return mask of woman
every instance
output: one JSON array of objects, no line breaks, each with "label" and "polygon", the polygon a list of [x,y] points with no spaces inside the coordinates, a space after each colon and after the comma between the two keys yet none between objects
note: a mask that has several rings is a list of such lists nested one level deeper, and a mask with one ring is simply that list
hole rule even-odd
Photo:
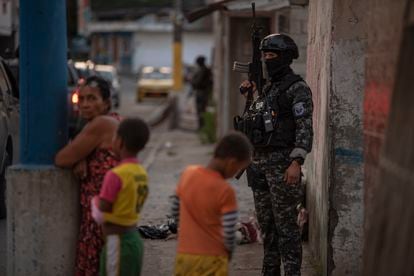
[{"label": "woman", "polygon": [[110,99],[110,88],[108,82],[98,77],[94,76],[88,78],[80,89],[79,94],[79,102],[80,114],[88,122],[80,133],[71,142],[58,152],[55,158],[55,164],[60,167],[72,168],[80,180],[80,188],[81,222],[77,249],[76,268],[76,275],[82,276],[87,275],[98,275],[99,269],[99,256],[103,243],[103,237],[101,229],[94,221],[91,216],[90,207],[91,198],[98,194],[103,180],[104,174],[110,169],[116,165],[119,161],[111,150],[112,139],[115,133],[119,123],[119,117],[114,114],[108,114],[111,106]]}]

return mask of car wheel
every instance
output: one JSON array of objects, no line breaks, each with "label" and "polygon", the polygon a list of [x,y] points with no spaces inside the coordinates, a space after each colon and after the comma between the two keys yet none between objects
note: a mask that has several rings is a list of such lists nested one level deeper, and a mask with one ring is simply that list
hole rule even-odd
[{"label": "car wheel", "polygon": [[6,152],[5,161],[3,167],[0,172],[0,219],[2,219],[6,218],[7,209],[6,208],[6,177],[5,179],[6,172],[6,168],[12,163],[11,156],[6,150]]}]

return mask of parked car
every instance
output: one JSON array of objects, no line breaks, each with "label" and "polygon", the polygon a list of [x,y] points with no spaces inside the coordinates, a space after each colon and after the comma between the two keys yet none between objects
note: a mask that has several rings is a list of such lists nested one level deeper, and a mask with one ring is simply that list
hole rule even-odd
[{"label": "parked car", "polygon": [[67,78],[68,106],[68,126],[69,138],[71,139],[76,136],[83,127],[85,123],[79,116],[79,109],[78,105],[79,97],[78,99],[79,79],[78,70],[76,69],[75,64],[72,60],[68,60],[67,65],[68,63],[68,68],[67,72],[68,74]]},{"label": "parked car", "polygon": [[18,84],[11,71],[4,59],[0,58],[0,219],[6,217],[5,194],[6,185],[5,174],[6,168],[13,163],[17,161],[18,155],[19,135],[18,137],[19,121],[19,93]]},{"label": "parked car", "polygon": [[166,97],[172,90],[173,86],[172,71],[170,67],[158,67],[146,66],[141,68],[138,78],[137,85],[136,94],[136,98],[137,102],[141,102],[145,97]]},{"label": "parked car", "polygon": [[85,79],[91,76],[97,75],[96,74],[95,68],[94,70],[95,65],[92,61],[88,60],[89,61],[77,61],[73,63],[79,77]]},{"label": "parked car", "polygon": [[104,65],[97,64],[94,68],[97,74],[109,82],[111,86],[111,94],[112,106],[116,108],[119,108],[120,102],[120,83],[116,68],[114,66],[110,65]]}]

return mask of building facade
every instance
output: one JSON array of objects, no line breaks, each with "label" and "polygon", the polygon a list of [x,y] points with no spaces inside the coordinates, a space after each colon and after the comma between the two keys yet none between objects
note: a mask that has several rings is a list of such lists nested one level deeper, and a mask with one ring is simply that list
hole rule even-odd
[{"label": "building facade", "polygon": [[[132,21],[91,21],[87,27],[87,32],[91,40],[91,53],[90,58],[97,63],[112,64],[116,65],[120,71],[130,73],[137,73],[140,67],[145,66],[172,66],[172,61],[173,25],[171,19],[171,10],[167,10],[162,17],[156,14],[149,14],[144,16],[138,20]],[[205,20],[195,25],[188,25],[184,24],[183,37],[183,63],[190,65],[194,64],[195,58],[199,55],[204,55],[210,64],[213,50],[213,39],[211,25]]]},{"label": "building facade", "polygon": [[[252,51],[251,46],[251,27],[252,23],[251,16],[251,1],[232,1],[226,4],[226,10],[213,14],[214,30],[214,45],[215,49],[214,54],[213,68],[214,80],[214,97],[216,105],[217,117],[217,126],[218,136],[222,135],[233,128],[233,116],[243,113],[244,105],[244,100],[238,92],[238,88],[242,80],[247,78],[247,74],[240,74],[232,71],[233,63],[235,61],[247,62],[251,60]],[[256,5],[256,12],[257,24],[263,27],[263,36],[272,33],[284,33],[289,35],[295,40],[298,45],[300,53],[299,59],[295,60],[292,66],[295,72],[305,77],[306,73],[307,20],[307,1],[262,0],[264,1],[255,1]]]}]

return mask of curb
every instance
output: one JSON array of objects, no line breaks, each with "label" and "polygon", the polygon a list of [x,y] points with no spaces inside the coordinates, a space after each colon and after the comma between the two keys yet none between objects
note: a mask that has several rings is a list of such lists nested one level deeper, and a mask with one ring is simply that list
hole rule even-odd
[{"label": "curb", "polygon": [[172,96],[167,98],[167,103],[156,108],[156,110],[150,114],[149,118],[146,120],[147,124],[151,127],[153,127],[157,125],[163,121],[168,115],[172,109],[174,105],[175,99],[173,99],[177,96]]}]

